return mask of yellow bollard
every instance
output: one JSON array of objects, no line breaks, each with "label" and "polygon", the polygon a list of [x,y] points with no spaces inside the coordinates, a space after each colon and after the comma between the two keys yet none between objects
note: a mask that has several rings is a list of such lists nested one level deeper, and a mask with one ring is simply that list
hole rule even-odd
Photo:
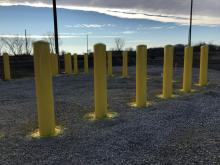
[{"label": "yellow bollard", "polygon": [[165,45],[164,54],[164,59],[163,76],[163,98],[168,98],[172,97],[173,91],[173,55],[174,51],[173,46],[169,45],[167,45],[166,47]]},{"label": "yellow bollard", "polygon": [[184,66],[183,81],[183,92],[191,92],[192,84],[192,73],[193,57],[193,48],[191,47],[185,47],[184,58]]},{"label": "yellow bollard", "polygon": [[38,120],[40,136],[50,136],[55,134],[55,124],[54,103],[52,81],[51,58],[49,48],[49,43],[43,41],[39,41],[34,43],[34,60],[35,76],[36,94],[37,102],[38,116]]},{"label": "yellow bollard", "polygon": [[146,106],[147,96],[146,92],[147,88],[146,86],[147,80],[146,82],[147,76],[147,46],[143,45],[139,45],[138,47],[137,45],[136,63],[136,106],[139,107],[144,107]]},{"label": "yellow bollard", "polygon": [[7,81],[7,80],[11,80],[10,66],[10,62],[9,55],[6,53],[4,53],[3,56],[3,72],[4,70],[3,75],[3,79]]},{"label": "yellow bollard", "polygon": [[199,85],[202,86],[206,86],[208,82],[208,77],[207,79],[208,75],[208,54],[209,50],[208,45],[203,46],[201,48],[200,63],[200,74]]},{"label": "yellow bollard", "polygon": [[72,74],[72,58],[70,53],[64,55],[65,67],[65,72],[68,76]]},{"label": "yellow bollard", "polygon": [[88,54],[84,54],[84,71],[85,73],[89,73],[89,69],[88,60]]},{"label": "yellow bollard", "polygon": [[95,103],[95,118],[97,119],[101,119],[107,117],[107,88],[106,69],[106,46],[103,44],[96,44],[94,47],[94,85]]},{"label": "yellow bollard", "polygon": [[55,54],[51,54],[52,59],[51,57],[52,66],[51,64],[52,68],[52,75],[55,76],[59,74],[58,63],[58,56]]},{"label": "yellow bollard", "polygon": [[125,51],[123,53],[123,66],[122,73],[122,77],[125,78],[128,76],[128,53],[129,52]]},{"label": "yellow bollard", "polygon": [[107,54],[108,64],[108,76],[112,76],[112,52],[108,52]]},{"label": "yellow bollard", "polygon": [[73,62],[74,64],[74,74],[78,74],[78,55],[76,54],[74,54]]}]

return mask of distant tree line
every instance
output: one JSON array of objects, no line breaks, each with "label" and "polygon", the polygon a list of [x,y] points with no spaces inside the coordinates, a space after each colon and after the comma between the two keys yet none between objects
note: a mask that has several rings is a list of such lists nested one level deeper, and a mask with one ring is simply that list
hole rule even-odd
[{"label": "distant tree line", "polygon": [[[17,56],[18,55],[30,55],[33,53],[32,46],[32,42],[34,42],[34,41],[31,37],[31,36],[24,38],[26,37],[13,36],[15,37],[1,37],[0,40],[0,54],[2,54],[4,50],[5,51],[10,54]],[[115,43],[114,48],[111,48],[111,51],[113,51],[117,54],[121,54],[119,53],[124,50],[135,53],[135,51],[132,47],[128,48],[125,48],[125,40],[121,38],[116,38],[115,37],[114,42]],[[55,52],[55,41],[53,33],[48,32],[43,36],[46,36],[42,39],[46,41],[49,43],[50,47],[51,53]],[[149,51],[151,56],[153,55],[157,56],[159,54],[163,54],[163,47],[156,47],[154,48],[149,48]],[[220,45],[216,45],[211,43],[209,43],[209,50],[212,52],[220,51]],[[175,52],[183,52],[186,45],[180,44],[176,44],[175,46],[174,44]],[[202,42],[197,44],[196,44],[192,47],[194,47],[194,51],[200,51],[201,46],[207,44]],[[62,51],[62,55],[66,52]],[[62,41],[60,39],[60,46]]]},{"label": "distant tree line", "polygon": [[[10,54],[15,56],[22,55],[31,55],[33,52],[32,44],[35,40],[30,37],[32,36],[24,37],[20,37],[18,34],[17,36],[7,37],[0,37],[0,54],[3,54],[1,53],[6,52]],[[55,52],[55,41],[53,33],[51,33],[49,32],[44,35],[45,37],[42,39],[48,42],[50,46],[51,53]]]}]

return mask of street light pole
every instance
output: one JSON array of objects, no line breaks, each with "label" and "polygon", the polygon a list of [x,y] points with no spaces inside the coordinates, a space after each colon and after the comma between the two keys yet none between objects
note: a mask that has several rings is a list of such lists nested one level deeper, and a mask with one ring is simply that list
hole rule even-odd
[{"label": "street light pole", "polygon": [[54,23],[54,31],[55,45],[55,50],[57,55],[59,55],[59,43],[58,34],[58,30],[57,15],[56,0],[53,0],[53,9]]},{"label": "street light pole", "polygon": [[193,7],[193,0],[191,0],[191,4],[190,17],[190,21],[189,34],[188,42],[188,46],[191,46],[191,42],[192,32],[192,21]]}]

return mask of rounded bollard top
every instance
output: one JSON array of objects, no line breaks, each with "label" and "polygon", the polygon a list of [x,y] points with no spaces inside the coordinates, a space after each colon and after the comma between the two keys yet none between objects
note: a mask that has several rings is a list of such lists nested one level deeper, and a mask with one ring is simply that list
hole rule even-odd
[{"label": "rounded bollard top", "polygon": [[9,54],[5,52],[4,51],[3,56],[8,56]]},{"label": "rounded bollard top", "polygon": [[106,48],[106,45],[102,43],[98,43],[94,45],[94,48],[100,48],[102,47]]},{"label": "rounded bollard top", "polygon": [[205,44],[206,45],[202,45],[201,48],[208,48],[209,46]]},{"label": "rounded bollard top", "polygon": [[193,49],[193,46],[187,46],[189,45],[185,46],[186,49]]},{"label": "rounded bollard top", "polygon": [[40,45],[49,44],[47,41],[43,40],[38,40],[40,41],[33,42],[33,45]]},{"label": "rounded bollard top", "polygon": [[174,46],[169,44],[164,46],[166,47],[164,48],[172,48]]},{"label": "rounded bollard top", "polygon": [[141,49],[142,48],[147,49],[147,45],[139,45],[138,44],[137,49]]}]

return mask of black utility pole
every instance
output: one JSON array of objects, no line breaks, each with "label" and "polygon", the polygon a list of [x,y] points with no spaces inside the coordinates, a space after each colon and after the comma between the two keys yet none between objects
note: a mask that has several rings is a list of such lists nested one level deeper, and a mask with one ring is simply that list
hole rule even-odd
[{"label": "black utility pole", "polygon": [[188,46],[191,46],[191,42],[192,32],[192,22],[193,8],[193,0],[191,0],[191,4],[190,17],[190,21],[189,34],[188,42]]},{"label": "black utility pole", "polygon": [[57,55],[59,55],[59,43],[58,34],[58,30],[57,15],[56,0],[53,0],[53,9],[54,23],[54,31],[55,45],[55,50]]}]

